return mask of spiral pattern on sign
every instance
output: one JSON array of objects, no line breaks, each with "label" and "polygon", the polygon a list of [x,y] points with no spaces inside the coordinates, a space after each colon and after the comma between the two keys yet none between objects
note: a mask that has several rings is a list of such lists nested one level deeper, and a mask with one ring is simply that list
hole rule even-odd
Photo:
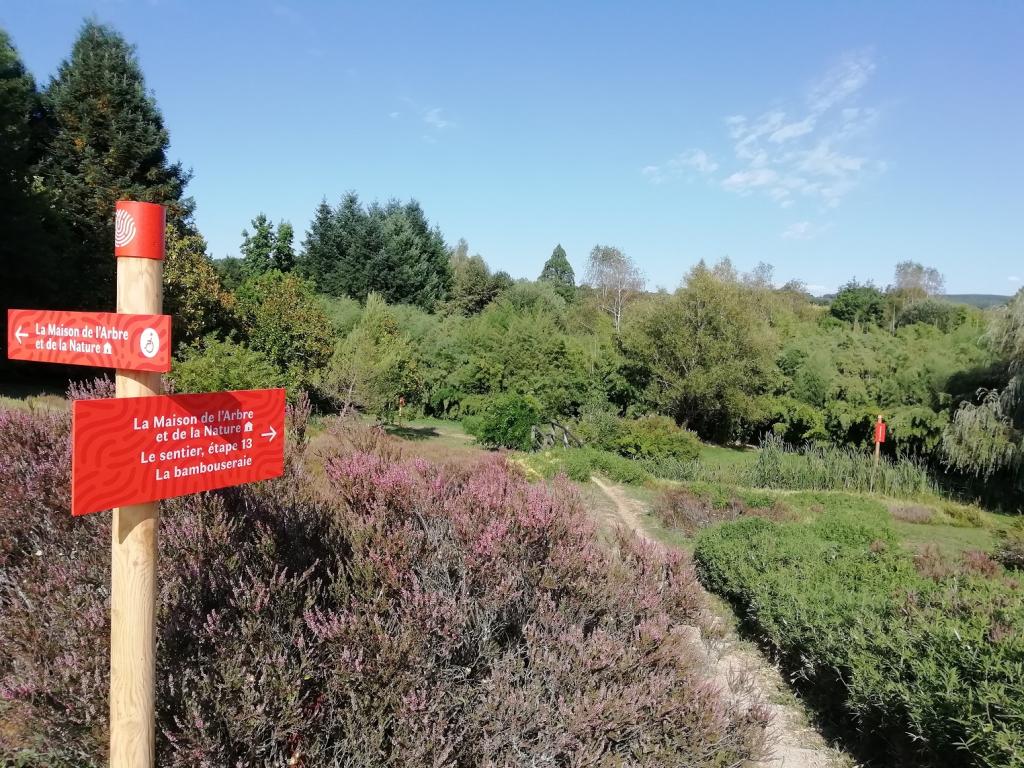
[{"label": "spiral pattern on sign", "polygon": [[135,221],[131,214],[126,210],[118,209],[115,215],[115,247],[123,247],[132,242],[136,234],[136,226]]}]

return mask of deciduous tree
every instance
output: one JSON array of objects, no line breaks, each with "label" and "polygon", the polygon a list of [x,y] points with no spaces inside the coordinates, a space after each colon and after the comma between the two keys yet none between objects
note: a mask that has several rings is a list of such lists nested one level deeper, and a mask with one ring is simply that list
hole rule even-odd
[{"label": "deciduous tree", "polygon": [[596,245],[591,252],[587,270],[587,281],[595,291],[601,307],[612,317],[616,333],[620,330],[624,308],[643,290],[645,281],[639,269],[632,260],[616,247]]}]

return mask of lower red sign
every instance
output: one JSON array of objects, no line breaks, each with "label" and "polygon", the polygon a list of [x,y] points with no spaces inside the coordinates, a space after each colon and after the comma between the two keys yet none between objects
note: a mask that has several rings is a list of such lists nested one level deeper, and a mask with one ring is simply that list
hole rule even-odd
[{"label": "lower red sign", "polygon": [[171,369],[171,316],[108,313],[10,309],[8,313],[8,359],[114,368],[139,371],[166,372]]},{"label": "lower red sign", "polygon": [[74,401],[72,408],[72,514],[77,516],[113,508],[276,477],[284,473],[285,389],[271,389],[200,394]]}]

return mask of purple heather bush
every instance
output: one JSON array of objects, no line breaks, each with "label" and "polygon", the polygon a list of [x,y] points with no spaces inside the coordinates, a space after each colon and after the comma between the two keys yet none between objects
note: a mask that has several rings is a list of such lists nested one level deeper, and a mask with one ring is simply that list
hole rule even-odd
[{"label": "purple heather bush", "polygon": [[[498,456],[469,468],[406,460],[381,435],[361,436],[322,459],[322,477],[293,455],[281,480],[171,500],[163,504],[158,598],[157,763],[162,766],[664,766],[733,766],[760,753],[766,716],[764,709],[732,703],[704,676],[685,629],[701,624],[705,609],[690,562],[622,534],[614,551],[600,546],[568,481],[535,486]],[[106,756],[109,608],[109,513],[71,519],[68,508],[68,414],[0,412],[0,764],[102,765]]]}]

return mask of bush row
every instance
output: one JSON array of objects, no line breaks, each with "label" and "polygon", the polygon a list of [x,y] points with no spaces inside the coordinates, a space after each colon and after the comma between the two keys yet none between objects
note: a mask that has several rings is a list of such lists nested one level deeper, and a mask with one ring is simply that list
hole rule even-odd
[{"label": "bush row", "polygon": [[732,601],[755,631],[780,653],[785,664],[851,728],[868,755],[891,765],[962,765],[991,767],[1024,766],[1024,586],[981,553],[969,554],[955,567],[934,568],[937,551],[913,557],[898,546],[884,509],[855,512],[825,511],[813,523],[776,523],[752,517],[704,530],[697,538],[696,559],[701,577],[709,588]]}]

